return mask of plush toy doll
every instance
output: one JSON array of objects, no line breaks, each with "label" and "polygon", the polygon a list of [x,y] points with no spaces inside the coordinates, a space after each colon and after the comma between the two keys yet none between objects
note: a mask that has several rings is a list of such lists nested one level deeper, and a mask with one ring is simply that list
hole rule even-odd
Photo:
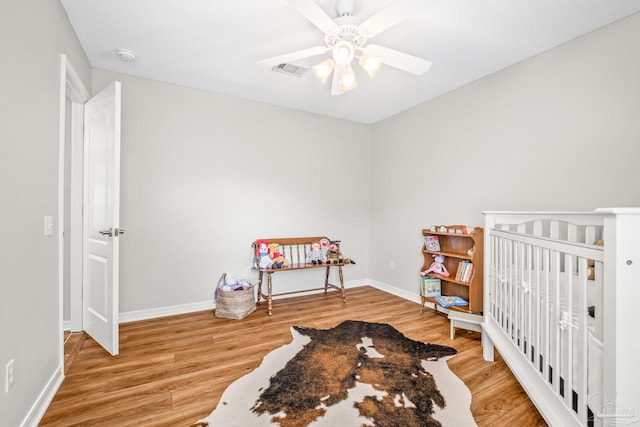
[{"label": "plush toy doll", "polygon": [[257,240],[256,243],[256,253],[257,267],[263,269],[267,269],[272,267],[273,262],[269,254],[269,242],[266,240]]},{"label": "plush toy doll", "polygon": [[447,277],[450,275],[443,263],[445,258],[444,255],[438,254],[433,254],[434,261],[427,270],[423,271],[420,275],[425,276],[431,272]]},{"label": "plush toy doll", "polygon": [[320,246],[320,248],[322,252],[326,259],[326,257],[327,249],[330,243],[330,242],[327,238],[323,238],[319,240]]},{"label": "plush toy doll", "polygon": [[330,241],[327,247],[326,258],[326,264],[337,264],[341,263],[348,264],[355,264],[355,261],[348,258],[344,258],[341,252],[339,244],[341,242],[338,240],[334,241]]},{"label": "plush toy doll", "polygon": [[[595,278],[595,260],[589,259],[588,262],[588,280],[594,280]],[[592,244],[598,246],[603,246],[604,244],[603,240],[597,240]]]},{"label": "plush toy doll", "polygon": [[342,262],[343,258],[340,249],[339,245],[339,241],[331,241],[327,247],[326,259],[328,264],[337,264]]},{"label": "plush toy doll", "polygon": [[284,257],[280,251],[279,244],[277,243],[270,243],[269,246],[269,255],[273,263],[271,268],[280,268],[288,266],[288,261]]},{"label": "plush toy doll", "polygon": [[313,241],[310,246],[310,251],[307,256],[306,262],[315,265],[317,264],[320,265],[326,262],[326,257],[324,253],[321,248],[321,245],[319,241]]}]

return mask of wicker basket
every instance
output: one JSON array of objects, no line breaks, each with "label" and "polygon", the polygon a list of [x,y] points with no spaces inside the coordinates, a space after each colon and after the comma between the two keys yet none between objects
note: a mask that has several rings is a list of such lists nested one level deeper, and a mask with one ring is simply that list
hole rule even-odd
[{"label": "wicker basket", "polygon": [[[247,288],[249,289],[233,291],[224,291],[218,288],[217,289],[217,296],[215,312],[216,317],[235,319],[242,319],[251,313],[256,310],[256,299],[254,291],[255,284]],[[218,284],[223,283],[227,274],[225,272],[222,276]]]}]

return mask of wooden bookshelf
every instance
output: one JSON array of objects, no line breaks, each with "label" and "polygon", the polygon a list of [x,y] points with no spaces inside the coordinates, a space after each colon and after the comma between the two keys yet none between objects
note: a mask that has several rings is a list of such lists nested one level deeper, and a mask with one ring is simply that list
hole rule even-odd
[{"label": "wooden bookshelf", "polygon": [[[447,226],[447,232],[433,231],[426,229],[422,229],[423,241],[422,249],[424,261],[421,272],[427,271],[434,260],[433,255],[441,255],[445,257],[443,264],[449,273],[449,277],[431,272],[427,275],[441,280],[441,295],[461,297],[469,302],[469,306],[454,306],[446,307],[447,310],[451,310],[469,313],[483,313],[483,228],[477,227],[469,231],[464,225]],[[473,266],[472,274],[466,280],[456,280],[459,264],[465,261],[470,262]],[[428,250],[425,242],[427,236],[437,236],[441,250]],[[421,295],[422,306],[421,311],[423,313],[426,301],[433,303],[436,310],[444,308],[434,298]]]}]

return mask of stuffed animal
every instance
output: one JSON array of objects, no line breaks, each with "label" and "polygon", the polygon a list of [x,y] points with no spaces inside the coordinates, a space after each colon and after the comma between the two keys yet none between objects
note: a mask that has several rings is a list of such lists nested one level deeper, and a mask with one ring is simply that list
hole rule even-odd
[{"label": "stuffed animal", "polygon": [[218,289],[225,291],[231,291],[244,290],[248,289],[252,286],[243,278],[233,276],[225,275],[218,285]]},{"label": "stuffed animal", "polygon": [[337,264],[343,261],[343,257],[341,253],[339,245],[339,241],[331,241],[327,247],[326,258],[328,264]]},{"label": "stuffed animal", "polygon": [[[588,280],[594,280],[595,278],[595,260],[589,259],[588,262]],[[597,240],[592,244],[598,246],[603,246],[604,244],[603,240]]]},{"label": "stuffed animal", "polygon": [[331,241],[327,247],[326,258],[326,264],[337,264],[341,263],[348,264],[355,264],[355,261],[348,258],[344,258],[341,252],[339,244],[340,243],[339,239],[334,241]]},{"label": "stuffed animal", "polygon": [[325,257],[326,260],[326,257],[327,249],[330,243],[330,240],[326,238],[322,238],[319,242],[320,244],[320,248],[322,252]]},{"label": "stuffed animal", "polygon": [[306,262],[315,265],[321,265],[326,261],[326,257],[324,253],[321,248],[321,245],[319,241],[313,241],[310,246],[310,251],[307,255]]},{"label": "stuffed animal", "polygon": [[279,244],[277,243],[269,243],[269,255],[273,263],[271,268],[280,268],[288,266],[288,262],[280,251]]},{"label": "stuffed animal", "polygon": [[262,269],[266,269],[271,268],[273,262],[269,254],[269,242],[266,240],[259,240],[255,242],[256,252],[256,263],[258,268]]},{"label": "stuffed animal", "polygon": [[443,263],[445,258],[444,255],[438,254],[433,254],[434,261],[427,270],[421,272],[421,275],[424,276],[431,272],[442,275],[443,276],[448,277],[450,274],[446,268]]}]

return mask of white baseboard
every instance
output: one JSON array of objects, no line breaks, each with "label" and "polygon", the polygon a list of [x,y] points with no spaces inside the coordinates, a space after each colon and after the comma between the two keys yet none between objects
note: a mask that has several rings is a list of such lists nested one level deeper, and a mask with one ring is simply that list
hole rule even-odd
[{"label": "white baseboard", "polygon": [[400,289],[384,283],[371,280],[366,280],[367,284],[371,286],[386,292],[397,296],[410,301],[420,304],[421,300],[420,296],[417,292],[415,293]]},{"label": "white baseboard", "polygon": [[[215,309],[215,303],[211,300],[172,306],[168,306],[120,313],[119,323],[124,323],[136,321],[145,320],[161,317],[183,314],[200,311],[212,310]],[[419,295],[376,281],[368,279],[345,281],[345,289],[368,285],[386,292],[417,303],[421,302]],[[317,293],[317,291],[310,291],[308,292],[302,292],[296,295],[302,296],[309,294]],[[273,298],[275,299],[291,297],[291,295],[281,295]]]},{"label": "white baseboard", "polygon": [[63,381],[64,377],[63,367],[61,364],[53,374],[32,406],[31,409],[20,425],[23,427],[37,427],[41,420],[44,416],[50,404]]},{"label": "white baseboard", "polygon": [[211,300],[198,302],[171,306],[169,306],[126,312],[121,312],[119,315],[119,322],[124,323],[136,321],[145,320],[161,317],[183,314],[200,311],[210,310],[215,307],[214,302]]}]

